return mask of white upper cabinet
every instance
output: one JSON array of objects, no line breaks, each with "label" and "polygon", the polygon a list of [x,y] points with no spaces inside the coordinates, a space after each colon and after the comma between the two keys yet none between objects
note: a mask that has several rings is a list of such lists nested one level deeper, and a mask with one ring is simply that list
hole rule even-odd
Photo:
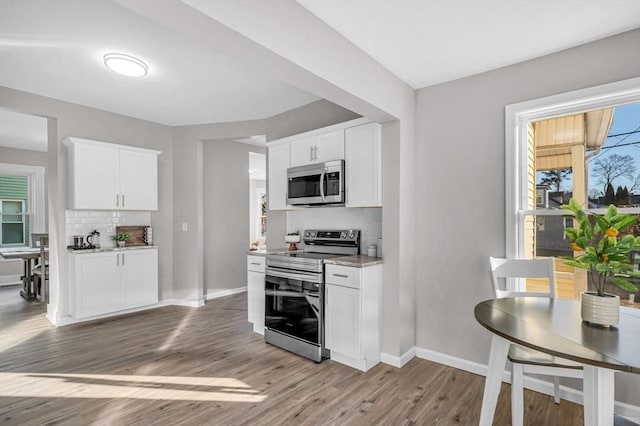
[{"label": "white upper cabinet", "polygon": [[63,142],[69,147],[69,169],[70,209],[109,210],[157,210],[157,161],[158,151],[100,142],[77,138],[68,138]]},{"label": "white upper cabinet", "polygon": [[345,158],[344,143],[344,130],[340,129],[332,132],[304,138],[292,141],[290,147],[291,162],[289,167],[294,167],[311,164],[343,159]]},{"label": "white upper cabinet", "polygon": [[121,208],[129,210],[157,210],[157,155],[144,152],[122,149],[120,152],[120,178]]},{"label": "white upper cabinet", "polygon": [[289,142],[284,144],[272,146],[268,148],[268,206],[269,210],[282,210],[287,208],[286,200],[287,186],[287,168],[289,168]]},{"label": "white upper cabinet", "polygon": [[377,123],[369,123],[363,125],[347,128],[345,137],[346,199],[346,207],[382,207],[382,173],[381,150],[381,126]]}]

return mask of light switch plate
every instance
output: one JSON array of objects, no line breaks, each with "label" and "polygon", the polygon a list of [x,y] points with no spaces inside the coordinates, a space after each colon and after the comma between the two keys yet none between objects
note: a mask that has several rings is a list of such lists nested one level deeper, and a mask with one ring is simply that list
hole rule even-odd
[{"label": "light switch plate", "polygon": [[188,223],[186,222],[182,222],[182,230],[183,232],[187,232],[188,230]]}]

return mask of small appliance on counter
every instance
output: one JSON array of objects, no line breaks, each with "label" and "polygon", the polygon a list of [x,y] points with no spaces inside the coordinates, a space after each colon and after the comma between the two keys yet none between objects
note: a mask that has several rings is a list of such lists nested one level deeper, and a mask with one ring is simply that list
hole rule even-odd
[{"label": "small appliance on counter", "polygon": [[101,247],[100,242],[100,234],[97,230],[93,230],[87,237],[87,244],[93,248],[99,248]]}]

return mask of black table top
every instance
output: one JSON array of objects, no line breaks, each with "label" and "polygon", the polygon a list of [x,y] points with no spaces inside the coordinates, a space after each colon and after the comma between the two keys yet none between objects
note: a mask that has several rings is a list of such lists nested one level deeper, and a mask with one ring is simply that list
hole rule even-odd
[{"label": "black table top", "polygon": [[475,318],[479,323],[490,331],[506,339],[527,347],[577,362],[611,369],[640,374],[640,311],[630,308],[620,307],[620,323],[616,326],[605,328],[584,323],[581,319],[580,310],[580,302],[575,300],[526,297],[512,298],[494,299],[481,302],[474,309]]}]

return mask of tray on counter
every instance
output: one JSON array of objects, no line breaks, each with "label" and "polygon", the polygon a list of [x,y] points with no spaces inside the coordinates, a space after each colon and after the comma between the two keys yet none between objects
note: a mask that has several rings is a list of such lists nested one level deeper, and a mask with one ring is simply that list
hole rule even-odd
[{"label": "tray on counter", "polygon": [[126,243],[126,246],[143,246],[147,245],[144,239],[144,231],[147,226],[116,226],[116,233],[121,232],[125,232],[129,234],[129,239]]}]

